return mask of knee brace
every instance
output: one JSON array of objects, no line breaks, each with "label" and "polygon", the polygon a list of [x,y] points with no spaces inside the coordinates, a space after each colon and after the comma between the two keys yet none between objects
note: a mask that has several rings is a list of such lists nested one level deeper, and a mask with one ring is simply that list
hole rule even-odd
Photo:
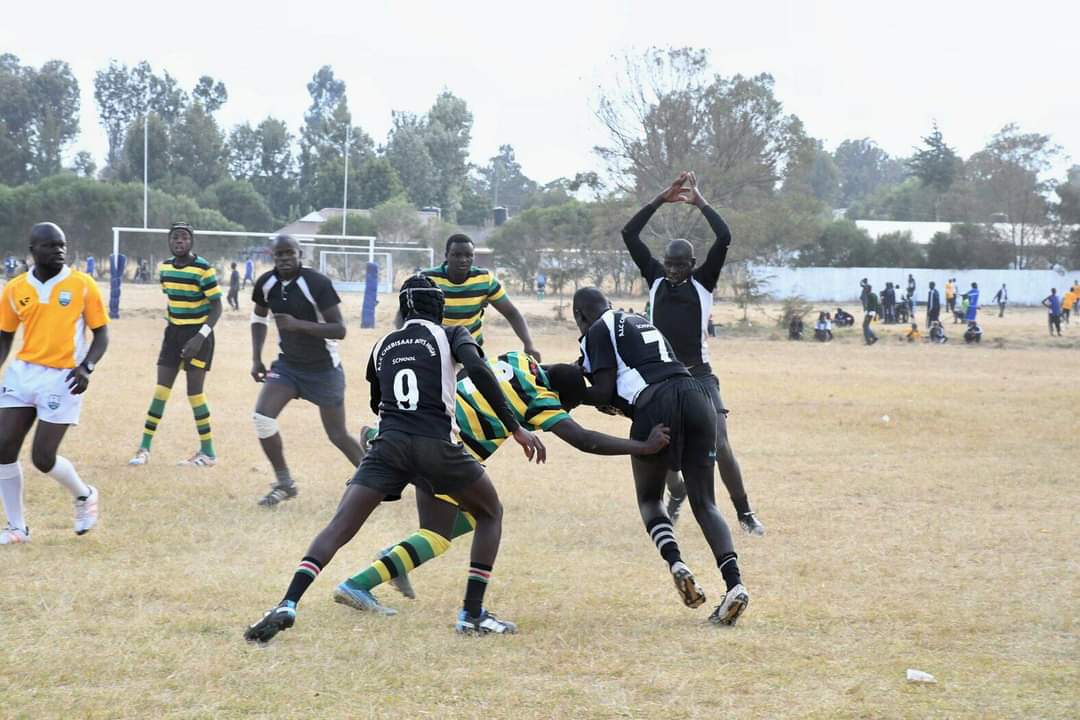
[{"label": "knee brace", "polygon": [[253,420],[257,437],[261,440],[271,437],[279,432],[278,424],[275,418],[268,417],[257,412],[253,416]]}]

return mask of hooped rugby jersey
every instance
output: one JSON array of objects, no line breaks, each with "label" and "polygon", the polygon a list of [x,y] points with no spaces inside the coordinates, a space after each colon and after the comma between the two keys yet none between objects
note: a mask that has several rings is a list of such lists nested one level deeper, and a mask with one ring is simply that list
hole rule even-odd
[{"label": "hooped rugby jersey", "polygon": [[33,268],[5,284],[0,299],[0,331],[15,332],[21,322],[24,326],[23,346],[16,356],[19,360],[49,367],[66,369],[73,368],[81,362],[89,346],[86,336],[86,329],[97,329],[107,324],[108,320],[97,284],[89,275],[64,267],[56,276],[43,283],[34,276]]},{"label": "hooped rugby jersey", "polygon": [[450,280],[445,262],[440,266],[427,269],[421,272],[433,281],[443,291],[445,298],[444,316],[442,324],[447,327],[464,326],[479,345],[483,345],[482,325],[485,309],[488,304],[499,300],[506,296],[506,292],[491,270],[473,266],[463,283],[455,283]]},{"label": "hooped rugby jersey", "polygon": [[176,266],[176,258],[170,257],[159,264],[159,275],[162,291],[167,296],[167,313],[169,323],[175,325],[193,325],[205,323],[208,317],[212,300],[221,296],[221,290],[217,282],[215,270],[205,258],[195,255],[193,262],[183,266]]}]

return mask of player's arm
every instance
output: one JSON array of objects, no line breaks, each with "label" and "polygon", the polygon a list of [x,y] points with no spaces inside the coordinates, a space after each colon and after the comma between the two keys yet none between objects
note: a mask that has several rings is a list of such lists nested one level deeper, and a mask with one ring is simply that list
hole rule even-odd
[{"label": "player's arm", "polygon": [[253,306],[251,321],[252,363],[251,375],[256,382],[264,382],[267,370],[262,361],[262,350],[265,342],[269,320],[269,307],[256,301]]},{"label": "player's arm", "polygon": [[85,392],[88,386],[92,368],[98,364],[105,353],[109,343],[109,336],[107,323],[91,329],[92,339],[86,355],[81,364],[72,369],[67,376],[67,382],[70,392],[75,395]]},{"label": "player's arm", "polygon": [[468,376],[483,397],[493,409],[499,419],[523,449],[527,459],[532,460],[534,455],[538,464],[546,461],[546,449],[538,437],[521,426],[508,405],[497,380],[492,372],[490,367],[480,354],[478,346],[473,342],[463,342],[454,347],[454,355],[463,366]]},{"label": "player's arm", "polygon": [[614,403],[616,383],[616,371],[614,367],[593,371],[591,378],[591,384],[584,393],[583,404],[597,407],[610,406]]},{"label": "player's arm", "polygon": [[621,231],[624,242],[632,258],[646,280],[650,282],[664,273],[663,266],[656,260],[640,237],[641,232],[662,204],[685,201],[688,190],[682,186],[687,178],[687,173],[681,173],[672,184],[636,213]]},{"label": "player's arm", "polygon": [[15,334],[21,321],[14,309],[11,290],[12,285],[9,283],[0,294],[0,366],[3,365],[13,345]]},{"label": "player's arm", "polygon": [[669,429],[662,425],[655,426],[646,441],[619,438],[596,431],[585,428],[568,417],[551,428],[551,432],[580,451],[598,455],[649,455],[654,454],[669,444]]},{"label": "player's arm", "polygon": [[538,363],[543,359],[533,343],[526,320],[507,295],[503,294],[501,298],[491,303],[493,307],[505,317],[522,343],[524,352],[533,357]]},{"label": "player's arm", "polygon": [[692,171],[688,176],[690,196],[687,201],[697,207],[702,213],[715,236],[714,242],[710,248],[705,260],[693,273],[695,278],[707,289],[711,291],[715,288],[726,259],[726,255],[732,239],[730,230],[723,218],[707,202],[696,185],[696,176]]},{"label": "player's arm", "polygon": [[381,400],[381,388],[378,378],[375,365],[375,355],[372,351],[366,371],[366,378],[369,383],[370,392],[369,401],[369,406],[373,413],[378,417]]},{"label": "player's arm", "polygon": [[0,367],[4,364],[13,344],[15,333],[14,331],[0,331]]},{"label": "player's arm", "polygon": [[346,335],[346,328],[340,310],[340,305],[333,305],[321,310],[325,322],[315,322],[302,320],[287,314],[275,314],[274,319],[279,330],[297,332],[325,339],[343,339]]},{"label": "player's arm", "polygon": [[219,288],[217,294],[209,299],[210,307],[207,319],[196,334],[185,343],[181,352],[182,359],[186,361],[196,356],[201,350],[206,339],[211,333],[222,313],[222,305]]}]

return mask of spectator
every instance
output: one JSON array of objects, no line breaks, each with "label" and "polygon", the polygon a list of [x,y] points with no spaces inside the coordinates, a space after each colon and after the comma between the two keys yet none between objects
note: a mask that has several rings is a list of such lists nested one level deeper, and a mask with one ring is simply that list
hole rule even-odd
[{"label": "spectator", "polygon": [[909,273],[906,289],[906,298],[910,314],[914,316],[914,308],[916,288],[916,282],[912,274]]},{"label": "spectator", "polygon": [[871,345],[877,342],[878,338],[873,332],[870,325],[879,310],[879,304],[877,295],[872,290],[871,286],[867,283],[866,288],[867,294],[863,325],[864,340],[867,345]]},{"label": "spectator", "polygon": [[994,295],[993,300],[999,307],[999,317],[1003,317],[1008,298],[1006,284],[1003,283],[1000,289]]},{"label": "spectator", "polygon": [[1052,288],[1050,295],[1043,299],[1041,304],[1048,308],[1048,322],[1050,335],[1053,336],[1056,327],[1058,337],[1061,336],[1061,324],[1062,304],[1061,299],[1056,293],[1056,288]]},{"label": "spectator", "polygon": [[954,324],[963,323],[967,313],[969,302],[965,294],[961,299],[961,304],[959,309],[954,308],[953,312],[954,320]]},{"label": "spectator", "polygon": [[948,341],[942,323],[935,319],[930,326],[930,343],[943,344]]},{"label": "spectator", "polygon": [[897,304],[894,311],[894,321],[897,323],[901,323],[908,324],[911,320],[911,315],[909,303],[907,299],[902,299],[902,301]]},{"label": "spectator", "polygon": [[918,324],[914,322],[910,324],[910,330],[903,337],[910,343],[912,343],[920,341],[922,337],[918,328]]},{"label": "spectator", "polygon": [[964,334],[965,343],[971,344],[972,343],[980,343],[981,341],[982,330],[975,320],[970,320]]},{"label": "spectator", "polygon": [[972,282],[970,290],[963,295],[967,304],[965,315],[965,320],[970,323],[975,322],[977,318],[979,295],[979,290],[976,282]]},{"label": "spectator", "polygon": [[881,294],[880,301],[880,307],[884,324],[892,324],[895,320],[895,291],[891,282],[887,282]]},{"label": "spectator", "polygon": [[707,327],[707,333],[709,337],[715,337],[716,333],[714,321],[713,317],[711,314],[708,316]]},{"label": "spectator", "polygon": [[238,295],[241,283],[240,275],[235,262],[232,262],[227,300],[231,308],[235,310],[239,310],[238,299]]},{"label": "spectator", "polygon": [[18,268],[18,262],[12,254],[8,253],[4,260],[4,265],[5,277],[9,280],[14,277]]},{"label": "spectator", "polygon": [[792,317],[789,326],[789,340],[802,340],[802,336],[804,331],[804,324],[802,318],[796,315]]},{"label": "spectator", "polygon": [[545,273],[541,272],[537,272],[535,284],[536,286],[537,298],[539,301],[543,301],[545,297],[547,279]]},{"label": "spectator", "polygon": [[89,255],[86,260],[86,274],[96,279],[97,276],[95,270],[95,260],[93,255]]},{"label": "spectator", "polygon": [[254,264],[253,259],[249,256],[246,260],[244,266],[244,274],[241,289],[245,288],[248,282],[252,282],[254,285]]},{"label": "spectator", "polygon": [[833,322],[840,327],[850,327],[854,325],[855,317],[851,314],[838,307],[834,316],[833,317]]},{"label": "spectator", "polygon": [[1062,298],[1062,305],[1061,312],[1066,325],[1070,324],[1070,315],[1073,307],[1077,300],[1075,289],[1069,289]]},{"label": "spectator", "polygon": [[947,282],[945,288],[946,308],[948,312],[955,313],[956,286],[955,285],[956,279],[951,277]]},{"label": "spectator", "polygon": [[870,292],[870,286],[866,277],[860,280],[860,301],[864,312],[866,311],[868,296]]},{"label": "spectator", "polygon": [[832,323],[828,312],[823,311],[819,313],[819,317],[815,326],[814,337],[820,342],[830,342],[833,338],[833,334],[831,328]]},{"label": "spectator", "polygon": [[926,324],[928,328],[935,322],[939,320],[940,310],[941,305],[940,300],[940,295],[933,281],[930,281],[927,303],[927,309]]}]

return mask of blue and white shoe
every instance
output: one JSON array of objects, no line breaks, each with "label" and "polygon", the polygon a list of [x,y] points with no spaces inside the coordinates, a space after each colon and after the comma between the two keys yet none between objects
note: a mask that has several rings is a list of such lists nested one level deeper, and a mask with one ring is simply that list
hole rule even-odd
[{"label": "blue and white shoe", "polygon": [[[391,586],[407,598],[412,599],[416,599],[416,594],[407,573],[393,578],[388,582]],[[380,550],[375,559],[377,561],[388,555],[395,546],[392,545]]]},{"label": "blue and white shoe", "polygon": [[388,607],[381,604],[370,591],[352,587],[346,582],[342,582],[336,586],[333,595],[335,602],[346,605],[358,610],[389,616],[397,614],[397,610]]},{"label": "blue and white shoe", "polygon": [[492,613],[483,609],[479,617],[470,617],[465,610],[461,609],[458,614],[457,621],[455,627],[456,631],[461,634],[477,635],[496,634],[515,634],[518,627],[514,623],[499,619]]},{"label": "blue and white shoe", "polygon": [[264,644],[269,642],[277,633],[290,628],[294,625],[296,617],[295,607],[285,601],[265,613],[261,620],[247,628],[244,634],[246,640]]}]

